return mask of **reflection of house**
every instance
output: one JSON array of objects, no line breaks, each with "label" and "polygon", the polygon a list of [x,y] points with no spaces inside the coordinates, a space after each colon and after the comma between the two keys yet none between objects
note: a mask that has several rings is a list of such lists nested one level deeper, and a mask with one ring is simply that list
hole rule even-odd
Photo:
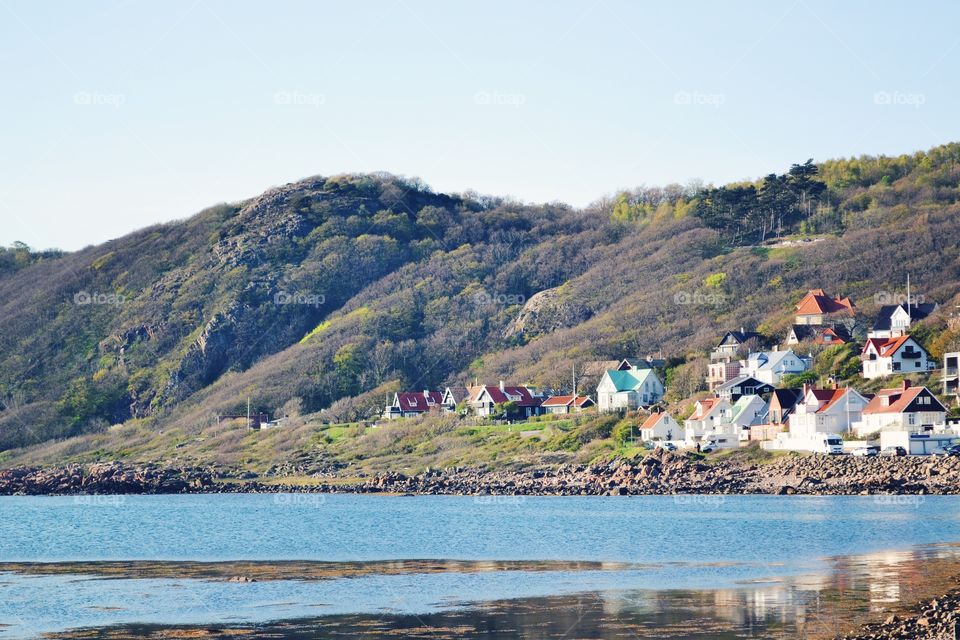
[{"label": "reflection of house", "polygon": [[664,391],[663,384],[652,369],[646,368],[631,368],[626,370],[607,370],[597,388],[597,404],[600,411],[629,410],[651,405],[657,403],[662,399]]},{"label": "reflection of house", "polygon": [[772,392],[775,388],[773,384],[763,382],[750,376],[741,375],[717,387],[714,392],[717,397],[725,400],[729,403],[736,402],[742,395],[764,395]]},{"label": "reflection of house", "polygon": [[425,390],[418,392],[401,392],[395,393],[393,402],[386,407],[384,417],[390,419],[420,415],[431,410],[439,411],[442,407],[443,392]]},{"label": "reflection of house", "polygon": [[784,375],[803,373],[808,367],[808,362],[799,357],[791,350],[784,351],[772,351],[751,353],[746,360],[741,362],[740,375],[750,376],[760,381],[773,385],[778,384]]},{"label": "reflection of house", "polygon": [[916,433],[944,430],[946,409],[928,388],[919,386],[913,386],[909,380],[905,380],[900,387],[880,390],[863,411],[861,422],[854,425],[854,429],[858,434],[863,435],[886,431],[904,431]]},{"label": "reflection of house", "polygon": [[819,434],[839,434],[849,431],[852,424],[860,420],[862,412],[867,405],[868,399],[852,388],[830,389],[813,389],[805,384],[802,398],[789,418],[789,432],[791,438],[812,438]]},{"label": "reflection of house", "polygon": [[899,373],[925,372],[935,367],[934,362],[930,359],[926,350],[914,339],[909,334],[895,338],[871,338],[867,340],[861,354],[864,378],[873,379]]},{"label": "reflection of house", "polygon": [[527,417],[542,414],[541,405],[544,398],[527,386],[505,386],[502,380],[498,386],[485,386],[473,387],[469,389],[470,393],[469,403],[471,407],[478,416],[489,416],[497,413],[495,407],[512,403],[516,408],[513,414],[522,417]]},{"label": "reflection of house", "polygon": [[646,440],[668,440],[679,439],[683,434],[683,430],[674,418],[670,415],[666,413],[652,413],[642,424],[640,428],[641,439]]},{"label": "reflection of house", "polygon": [[797,304],[796,311],[795,324],[802,325],[821,325],[830,324],[830,320],[841,317],[853,317],[854,309],[852,301],[848,298],[832,297],[826,294],[823,289],[815,289],[809,291],[805,297]]},{"label": "reflection of house", "polygon": [[937,303],[885,305],[881,307],[871,329],[868,334],[868,338],[897,338],[908,334],[912,322],[923,320],[936,310]]},{"label": "reflection of house", "polygon": [[587,408],[595,406],[595,404],[591,398],[587,396],[562,395],[564,396],[553,396],[544,401],[541,406],[546,414],[561,414],[578,413]]}]

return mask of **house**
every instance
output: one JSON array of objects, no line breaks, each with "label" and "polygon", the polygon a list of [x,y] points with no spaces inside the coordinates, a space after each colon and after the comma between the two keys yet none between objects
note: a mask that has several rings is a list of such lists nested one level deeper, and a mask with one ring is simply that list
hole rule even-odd
[{"label": "house", "polygon": [[443,392],[425,390],[417,392],[398,392],[394,394],[393,402],[386,406],[383,417],[389,419],[408,417],[422,414],[432,410],[439,411],[442,407]]},{"label": "house", "polygon": [[899,373],[924,372],[934,369],[935,364],[925,349],[914,339],[907,334],[896,338],[868,338],[861,353],[861,358],[863,365],[863,377],[867,379],[873,379]]},{"label": "house", "polygon": [[787,335],[786,346],[804,343],[819,345],[845,344],[853,340],[847,328],[842,325],[816,325],[794,324]]},{"label": "house", "polygon": [[468,401],[469,405],[478,416],[489,416],[497,413],[496,406],[513,403],[515,409],[510,417],[529,417],[543,413],[541,406],[544,398],[529,387],[523,386],[505,386],[502,380],[498,386],[479,386],[469,388],[470,395]]},{"label": "house", "polygon": [[597,404],[600,411],[604,412],[625,409],[636,409],[654,404],[662,399],[664,391],[663,383],[652,369],[631,368],[626,370],[606,370],[597,388]]},{"label": "house", "polygon": [[880,338],[884,339],[897,338],[908,334],[912,322],[916,322],[926,318],[937,309],[937,303],[911,303],[908,304],[885,305],[881,307],[871,329],[868,333],[868,338]]},{"label": "house", "polygon": [[588,408],[595,406],[595,404],[591,398],[586,396],[562,395],[560,396],[552,396],[545,400],[541,405],[544,413],[549,414],[561,414],[578,413]]},{"label": "house", "polygon": [[743,349],[749,349],[748,343],[752,342],[754,345],[762,346],[766,344],[767,340],[762,334],[751,331],[746,331],[742,328],[738,331],[728,331],[721,339],[718,345],[711,354],[711,359],[723,359],[728,358],[733,359],[737,358]]},{"label": "house", "polygon": [[470,396],[469,390],[465,387],[448,387],[444,390],[441,403],[444,409],[448,412],[455,412],[457,407],[462,403],[468,401]]},{"label": "house", "polygon": [[789,417],[789,434],[792,439],[814,439],[819,434],[838,434],[850,431],[853,424],[860,420],[863,411],[870,399],[851,388],[827,389],[814,389],[808,385],[804,385],[802,397]]},{"label": "house", "polygon": [[692,415],[684,421],[685,440],[692,443],[701,440],[706,433],[714,431],[715,426],[729,419],[731,405],[728,401],[717,398],[709,398],[697,401]]},{"label": "house", "polygon": [[735,403],[742,395],[765,395],[774,391],[775,385],[761,381],[751,376],[741,375],[717,387],[714,391],[716,397],[726,400],[729,403]]},{"label": "house", "polygon": [[775,389],[771,394],[768,406],[768,419],[770,424],[775,425],[786,425],[787,419],[804,396],[804,389],[794,388],[787,388],[785,389]]},{"label": "house", "polygon": [[880,390],[863,410],[861,421],[854,425],[854,430],[861,436],[886,431],[906,431],[914,433],[941,431],[945,428],[946,409],[930,390],[921,386],[913,386],[909,380],[904,380],[899,387]]},{"label": "house", "polygon": [[[767,418],[767,402],[757,394],[742,395],[731,407],[724,419],[714,425],[713,433],[717,435],[725,435],[734,436],[741,440],[749,440],[749,430],[751,426],[759,425],[765,423]],[[708,431],[705,435],[711,435]]]},{"label": "house", "polygon": [[679,439],[683,434],[683,430],[677,421],[670,415],[666,413],[653,413],[641,424],[640,429],[641,439],[645,441],[652,440],[670,440]]},{"label": "house", "polygon": [[741,361],[740,376],[748,376],[771,385],[777,385],[784,375],[802,373],[808,369],[808,361],[796,355],[793,351],[789,349],[785,351],[771,351],[751,353],[746,360]]},{"label": "house", "polygon": [[953,397],[955,404],[960,398],[960,352],[944,353],[944,360],[942,373],[943,395]]},{"label": "house", "polygon": [[806,295],[796,306],[795,324],[802,325],[823,325],[830,324],[829,320],[842,317],[851,318],[855,315],[853,302],[848,298],[832,297],[826,294],[823,289],[815,289],[809,291]]}]

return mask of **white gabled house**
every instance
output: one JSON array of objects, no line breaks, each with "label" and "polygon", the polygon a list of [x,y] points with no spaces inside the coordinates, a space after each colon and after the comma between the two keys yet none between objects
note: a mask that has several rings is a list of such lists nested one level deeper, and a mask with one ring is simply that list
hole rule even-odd
[{"label": "white gabled house", "polygon": [[852,388],[830,389],[815,389],[805,385],[803,391],[803,396],[794,408],[788,419],[789,429],[789,437],[793,439],[813,439],[819,434],[838,434],[850,431],[852,425],[860,420],[863,411],[869,402],[867,398]]},{"label": "white gabled house", "polygon": [[597,404],[599,411],[604,412],[620,410],[631,410],[652,405],[660,401],[664,393],[664,387],[662,382],[653,370],[648,368],[631,368],[624,370],[606,370],[597,388]]},{"label": "white gabled house", "polygon": [[684,434],[684,430],[672,416],[666,413],[652,413],[642,424],[640,428],[640,432],[642,440],[669,440],[680,439]]},{"label": "white gabled house", "polygon": [[863,377],[867,379],[873,379],[901,373],[924,372],[934,369],[936,365],[922,345],[909,335],[904,335],[896,338],[869,338],[866,342],[861,354]]},{"label": "white gabled house", "polygon": [[920,386],[913,386],[909,380],[905,380],[900,387],[880,390],[863,410],[861,421],[854,425],[854,431],[859,435],[863,436],[886,431],[903,431],[913,433],[940,431],[945,429],[946,408],[928,388]]},{"label": "white gabled house", "polygon": [[793,351],[788,349],[783,351],[771,351],[750,353],[746,360],[741,361],[741,365],[739,375],[752,377],[762,382],[774,385],[778,384],[784,375],[802,373],[808,369],[808,361],[796,355]]},{"label": "white gabled house", "polygon": [[731,412],[731,405],[727,400],[719,398],[709,398],[696,401],[694,413],[684,421],[684,439],[691,443],[701,440],[706,433],[713,431],[716,426],[729,420]]},{"label": "white gabled house", "polygon": [[880,309],[871,329],[868,333],[868,338],[879,338],[884,339],[897,338],[908,334],[912,323],[925,319],[938,308],[936,303],[913,303],[907,304],[884,305]]},{"label": "white gabled house", "polygon": [[749,427],[765,423],[767,414],[767,402],[757,395],[752,394],[742,396],[736,401],[714,426],[712,430],[705,431],[704,437],[708,438],[711,434],[718,435],[732,436],[739,440],[749,440]]}]

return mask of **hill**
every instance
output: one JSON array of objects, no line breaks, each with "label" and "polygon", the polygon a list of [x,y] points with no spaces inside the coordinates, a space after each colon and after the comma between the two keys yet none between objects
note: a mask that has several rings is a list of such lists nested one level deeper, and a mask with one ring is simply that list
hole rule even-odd
[{"label": "hill", "polygon": [[958,293],[958,200],[960,196],[960,144],[950,144],[917,154],[803,163],[755,182],[715,187],[694,185],[628,190],[579,210],[562,204],[526,205],[496,198],[434,193],[420,182],[383,174],[316,177],[279,187],[247,202],[218,205],[180,222],[156,226],[75,253],[32,253],[19,246],[0,252],[0,450],[101,431],[118,422],[145,434],[174,429],[193,434],[212,426],[215,414],[244,412],[248,397],[259,411],[297,415],[324,410],[323,420],[345,422],[366,416],[390,390],[432,388],[474,380],[511,380],[562,389],[569,386],[570,370],[592,360],[662,351],[677,399],[697,391],[705,352],[723,331],[747,325],[774,334],[785,332],[791,306],[811,287],[854,298],[863,318],[899,291],[909,271],[916,292],[943,305],[922,331],[936,353],[959,343],[947,322]]}]

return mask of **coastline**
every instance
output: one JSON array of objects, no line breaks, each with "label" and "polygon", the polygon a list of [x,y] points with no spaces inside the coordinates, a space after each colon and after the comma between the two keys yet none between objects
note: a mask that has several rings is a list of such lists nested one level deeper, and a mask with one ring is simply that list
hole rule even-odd
[{"label": "coastline", "polygon": [[0,495],[79,495],[221,493],[353,493],[443,495],[538,496],[577,496],[706,494],[831,495],[960,495],[960,457],[863,457],[812,455],[800,457],[784,457],[760,463],[737,460],[706,460],[656,449],[640,459],[616,459],[608,463],[591,465],[533,465],[521,468],[433,470],[411,476],[394,471],[367,476],[316,475],[305,478],[279,475],[258,477],[253,474],[198,467],[165,467],[157,464],[101,463],[55,467],[19,467],[0,470]]}]

